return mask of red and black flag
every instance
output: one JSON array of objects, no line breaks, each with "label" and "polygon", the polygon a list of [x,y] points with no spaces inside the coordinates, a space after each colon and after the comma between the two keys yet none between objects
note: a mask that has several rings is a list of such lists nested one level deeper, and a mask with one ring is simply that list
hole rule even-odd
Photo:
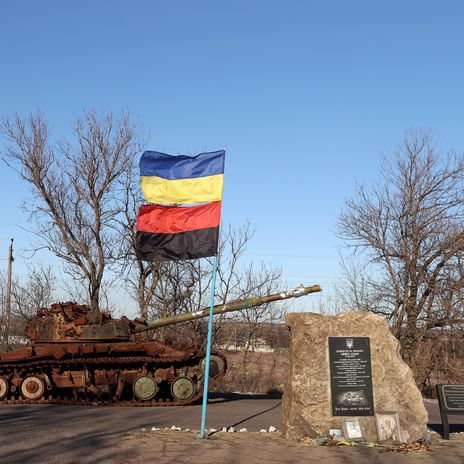
[{"label": "red and black flag", "polygon": [[141,182],[142,190],[146,199],[153,204],[144,205],[140,208],[137,220],[136,255],[139,260],[153,261],[194,259],[216,255],[218,247],[225,151],[200,154],[194,157],[184,156],[173,156],[162,153],[148,151],[143,154],[140,162]]}]

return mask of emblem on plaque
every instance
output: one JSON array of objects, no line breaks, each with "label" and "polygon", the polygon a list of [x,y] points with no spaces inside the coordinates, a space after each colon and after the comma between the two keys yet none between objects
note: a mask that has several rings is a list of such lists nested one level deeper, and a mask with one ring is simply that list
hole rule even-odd
[{"label": "emblem on plaque", "polygon": [[353,347],[353,339],[348,338],[347,340],[346,338],[346,346],[348,349],[352,349]]},{"label": "emblem on plaque", "polygon": [[368,405],[368,401],[363,390],[359,390],[357,391],[346,391],[342,393],[338,394],[337,399],[338,404],[344,406],[354,406],[359,405],[363,406]]}]

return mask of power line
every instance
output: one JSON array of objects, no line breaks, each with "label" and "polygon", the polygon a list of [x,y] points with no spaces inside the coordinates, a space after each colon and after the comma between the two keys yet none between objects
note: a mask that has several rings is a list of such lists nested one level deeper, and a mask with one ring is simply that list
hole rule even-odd
[{"label": "power line", "polygon": [[251,256],[277,257],[299,258],[310,259],[339,259],[339,257],[337,256],[333,256],[311,255],[295,255],[289,254],[261,253],[244,253],[244,255]]},{"label": "power line", "polygon": [[324,279],[328,278],[330,279],[335,278],[338,276],[335,274],[327,275],[307,274],[284,274],[288,277],[299,278],[320,278]]}]

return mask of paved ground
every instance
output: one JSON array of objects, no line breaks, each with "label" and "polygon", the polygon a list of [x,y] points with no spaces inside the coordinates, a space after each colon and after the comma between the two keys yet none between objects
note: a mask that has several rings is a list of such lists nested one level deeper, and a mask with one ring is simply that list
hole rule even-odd
[{"label": "paved ground", "polygon": [[[207,463],[246,462],[316,462],[322,460],[329,462],[379,462],[464,463],[464,440],[455,434],[451,443],[435,444],[435,452],[419,456],[421,461],[412,460],[411,456],[403,456],[406,461],[399,461],[399,456],[379,454],[377,450],[341,449],[322,449],[289,443],[281,439],[280,434],[215,434],[208,440],[198,440],[195,432],[151,432],[152,427],[164,428],[174,426],[199,430],[201,406],[154,408],[100,408],[69,406],[35,405],[8,405],[0,407],[0,463],[54,463],[67,464],[145,462]],[[208,427],[217,429],[233,426],[237,429],[245,426],[249,432],[257,432],[272,425],[280,429],[280,399],[276,397],[237,395],[229,394],[224,396],[216,395],[208,407]],[[434,429],[440,429],[440,418],[436,402],[425,401],[430,417],[430,426]],[[464,431],[464,427],[456,424],[450,428],[452,432]],[[451,421],[464,423],[464,417],[454,417]]]},{"label": "paved ground", "polygon": [[292,463],[299,464],[305,463],[318,464],[436,464],[464,464],[464,440],[453,440],[444,444],[440,443],[434,444],[432,452],[405,454],[382,453],[378,448],[370,449],[354,447],[334,447],[306,446],[301,443],[293,443],[283,439],[278,433],[261,434],[257,433],[219,433],[206,440],[199,440],[194,433],[162,431],[157,432],[135,433],[126,435],[122,441],[122,448],[132,454],[131,462],[139,464],[155,462],[159,464],[276,464]]}]

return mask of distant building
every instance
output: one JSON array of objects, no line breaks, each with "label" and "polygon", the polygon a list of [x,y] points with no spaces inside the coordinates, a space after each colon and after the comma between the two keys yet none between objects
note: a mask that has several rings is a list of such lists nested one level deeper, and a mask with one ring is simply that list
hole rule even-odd
[{"label": "distant building", "polygon": [[280,349],[287,349],[290,345],[290,336],[288,328],[285,324],[262,323],[260,324],[249,324],[245,322],[236,322],[230,321],[223,324],[218,332],[216,340],[218,348],[230,350],[240,350],[263,351],[269,352]]}]

